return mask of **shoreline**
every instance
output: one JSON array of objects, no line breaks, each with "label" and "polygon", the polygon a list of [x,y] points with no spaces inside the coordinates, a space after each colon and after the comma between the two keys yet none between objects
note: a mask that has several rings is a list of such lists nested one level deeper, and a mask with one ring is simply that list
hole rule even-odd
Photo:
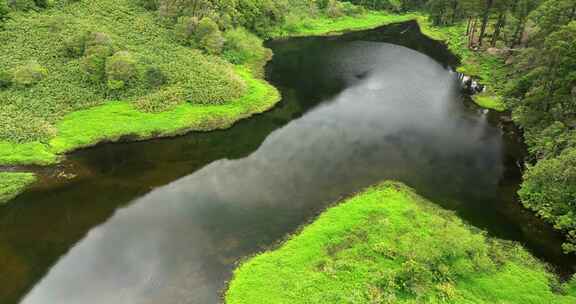
[{"label": "shoreline", "polygon": [[426,299],[430,302],[479,303],[526,303],[537,299],[536,303],[572,303],[576,297],[576,277],[565,284],[541,262],[516,243],[493,238],[464,222],[454,213],[439,207],[403,184],[391,180],[367,188],[337,203],[303,226],[276,247],[256,254],[240,262],[227,286],[223,297],[227,304],[283,303],[324,303],[327,296],[336,304],[352,297],[359,303],[381,303],[384,298],[402,303]]},{"label": "shoreline", "polygon": [[[257,77],[251,69],[245,66],[236,66],[236,72],[245,80],[249,87],[247,94],[238,99],[222,105],[200,105],[182,104],[169,111],[154,113],[139,112],[130,102],[111,101],[106,104],[66,114],[57,125],[58,135],[47,142],[13,143],[0,141],[0,167],[37,166],[48,166],[58,164],[68,153],[101,144],[128,141],[143,141],[152,139],[176,137],[192,132],[205,132],[228,129],[239,121],[272,109],[281,99],[279,91],[264,79]],[[290,33],[279,29],[272,31],[271,39],[287,39],[301,37],[318,37],[337,36],[352,32],[371,30],[392,24],[413,21],[417,22],[422,34],[431,39],[445,43],[452,52],[462,60],[460,68],[469,70],[464,63],[466,53],[471,51],[461,48],[454,38],[459,36],[458,26],[446,28],[432,26],[426,16],[414,13],[398,15],[376,12],[369,12],[360,17],[345,17],[337,19],[321,18],[312,20],[306,27],[301,27]],[[268,60],[267,58],[257,65],[264,66]],[[7,176],[13,173],[5,172]]]}]

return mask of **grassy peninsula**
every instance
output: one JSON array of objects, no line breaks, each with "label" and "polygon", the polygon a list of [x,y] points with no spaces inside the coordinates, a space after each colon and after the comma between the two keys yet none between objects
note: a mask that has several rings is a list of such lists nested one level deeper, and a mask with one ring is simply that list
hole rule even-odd
[{"label": "grassy peninsula", "polygon": [[442,210],[399,183],[386,182],[369,189],[327,210],[316,220],[288,240],[278,249],[262,253],[246,261],[236,270],[225,297],[228,304],[287,303],[541,303],[574,303],[576,299],[576,279],[562,285],[548,269],[518,245],[490,238],[464,223],[452,213]]}]

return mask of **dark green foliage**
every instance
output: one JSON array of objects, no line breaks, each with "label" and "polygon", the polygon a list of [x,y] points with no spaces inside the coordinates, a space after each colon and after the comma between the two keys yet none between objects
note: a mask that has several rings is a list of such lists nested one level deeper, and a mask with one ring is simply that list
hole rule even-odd
[{"label": "dark green foliage", "polygon": [[144,81],[151,87],[159,87],[167,83],[168,79],[164,72],[159,68],[154,66],[150,67],[147,67],[144,73]]},{"label": "dark green foliage", "polygon": [[158,9],[160,5],[160,1],[158,0],[138,0],[139,4],[143,7],[148,10],[153,10],[153,11]]},{"label": "dark green foliage", "polygon": [[568,243],[564,245],[564,249],[569,252],[576,252],[576,149],[568,149],[562,153],[559,157],[543,160],[539,162],[534,166],[529,168],[525,175],[525,180],[519,193],[523,202],[527,207],[536,211],[541,216],[549,221],[554,223],[556,228],[567,232],[568,238]]},{"label": "dark green foliage", "polygon": [[35,1],[33,0],[8,0],[8,5],[15,10],[26,11],[33,9],[36,7]]},{"label": "dark green foliage", "polygon": [[196,47],[197,43],[195,35],[200,21],[197,17],[184,16],[179,18],[175,27],[175,31],[176,37],[180,43],[189,46]]},{"label": "dark green foliage", "polygon": [[3,70],[5,71],[0,71],[0,90],[3,89],[5,89],[11,86],[13,82],[13,76],[11,72]]},{"label": "dark green foliage", "polygon": [[9,17],[9,8],[7,4],[4,0],[0,0],[0,29],[2,29],[4,23]]}]

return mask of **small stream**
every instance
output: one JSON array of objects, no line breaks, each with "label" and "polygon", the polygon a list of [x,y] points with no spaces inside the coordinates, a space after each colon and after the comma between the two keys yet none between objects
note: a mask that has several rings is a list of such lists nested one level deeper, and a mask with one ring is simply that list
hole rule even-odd
[{"label": "small stream", "polygon": [[450,69],[458,63],[444,46],[421,35],[415,23],[410,22],[339,37],[303,38],[268,42],[276,55],[267,67],[267,78],[282,91],[283,101],[273,110],[241,122],[229,130],[194,134],[175,138],[133,143],[108,144],[76,152],[57,167],[41,170],[42,178],[37,185],[0,210],[0,304],[49,304],[147,304],[218,303],[237,261],[274,245],[312,219],[332,203],[379,181],[392,179],[404,182],[443,207],[454,211],[469,223],[497,237],[520,242],[562,274],[573,273],[576,260],[561,253],[562,236],[520,206],[515,196],[521,177],[520,166],[525,150],[513,127],[502,120],[497,113],[484,112],[461,95],[457,74]]}]

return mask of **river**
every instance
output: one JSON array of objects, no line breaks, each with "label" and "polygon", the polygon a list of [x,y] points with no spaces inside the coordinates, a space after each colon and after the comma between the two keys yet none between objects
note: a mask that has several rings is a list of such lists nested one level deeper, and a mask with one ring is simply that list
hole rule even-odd
[{"label": "river", "polygon": [[524,149],[513,127],[501,120],[499,114],[479,109],[460,93],[457,75],[451,70],[458,62],[444,46],[421,35],[415,23],[410,22],[337,37],[301,38],[268,42],[276,55],[267,67],[267,79],[282,91],[283,101],[273,110],[237,124],[230,130],[191,134],[175,138],[133,143],[107,144],[73,153],[58,167],[43,170],[40,183],[0,210],[0,303],[47,304],[65,304],[218,303],[237,261],[275,245],[334,202],[379,181],[390,179],[402,181],[443,207],[452,210],[469,223],[495,236],[520,242],[562,274],[573,272],[575,263],[573,258],[562,255],[560,247],[563,237],[519,205],[514,194],[520,181],[520,166]]}]

